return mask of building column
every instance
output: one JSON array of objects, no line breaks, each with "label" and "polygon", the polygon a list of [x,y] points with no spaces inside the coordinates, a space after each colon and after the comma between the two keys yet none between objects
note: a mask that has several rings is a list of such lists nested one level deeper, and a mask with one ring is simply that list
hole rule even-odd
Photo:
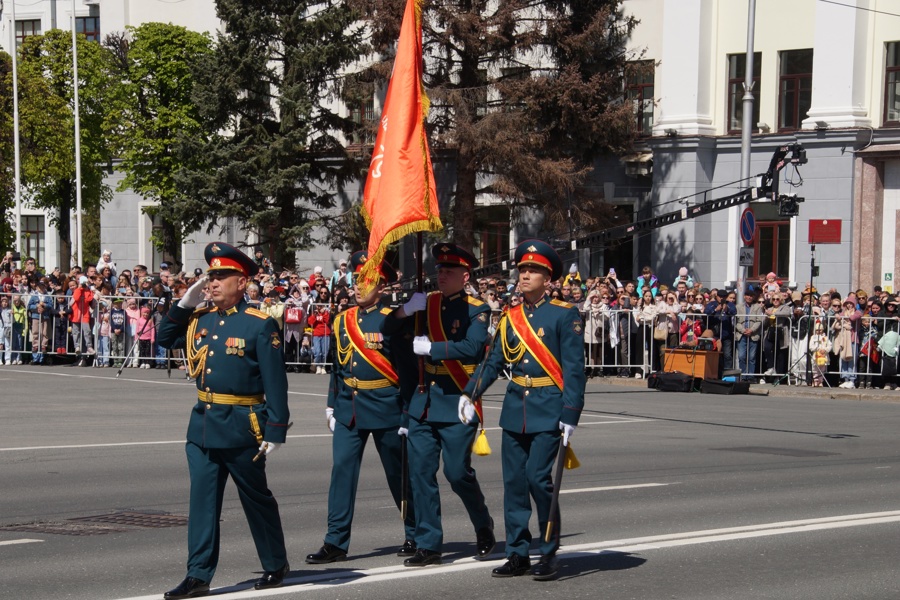
[{"label": "building column", "polygon": [[667,135],[666,130],[675,130],[678,135],[715,135],[716,131],[712,121],[711,90],[714,59],[712,53],[715,9],[714,0],[664,0],[663,14],[664,29],[659,74],[659,117],[653,125],[653,136]]},{"label": "building column", "polygon": [[868,47],[871,13],[865,10],[869,8],[870,0],[843,0],[841,4],[817,2],[815,6],[815,27],[811,108],[802,124],[802,129],[816,129],[826,123],[828,128],[870,127],[872,120],[866,108],[865,79],[868,61]]}]

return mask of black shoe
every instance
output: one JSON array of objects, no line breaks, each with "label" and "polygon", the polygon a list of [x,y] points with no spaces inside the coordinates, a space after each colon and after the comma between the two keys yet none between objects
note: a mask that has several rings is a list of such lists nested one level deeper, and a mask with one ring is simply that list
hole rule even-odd
[{"label": "black shoe", "polygon": [[75,366],[78,367],[82,367],[86,366],[86,364],[85,359],[81,358],[76,364]]},{"label": "black shoe", "polygon": [[530,560],[526,555],[525,557],[515,554],[509,556],[507,562],[503,565],[492,570],[492,577],[504,578],[525,575],[531,567]]},{"label": "black shoe", "polygon": [[399,548],[397,552],[397,556],[402,557],[411,557],[415,555],[417,548],[416,543],[410,540],[406,540],[403,545]]},{"label": "black shoe", "polygon": [[491,554],[495,547],[496,541],[492,527],[485,527],[476,532],[476,547],[477,551],[475,559],[479,560],[485,560]]},{"label": "black shoe", "polygon": [[164,593],[165,600],[174,600],[191,598],[208,595],[209,591],[209,583],[193,577],[188,576],[176,587]]},{"label": "black shoe", "polygon": [[266,571],[261,578],[257,580],[254,586],[255,590],[261,590],[279,587],[283,585],[284,578],[289,574],[290,567],[287,561],[281,569],[274,571]]},{"label": "black shoe", "polygon": [[558,572],[558,561],[555,554],[549,554],[541,557],[537,564],[529,571],[534,580],[538,580],[540,581],[554,579]]},{"label": "black shoe", "polygon": [[306,556],[306,563],[311,564],[325,564],[339,561],[343,561],[347,559],[347,552],[329,543],[324,543],[318,552]]},{"label": "black shoe", "polygon": [[403,563],[405,567],[422,567],[434,564],[436,565],[441,564],[441,553],[434,551],[419,548],[411,558],[406,559]]}]

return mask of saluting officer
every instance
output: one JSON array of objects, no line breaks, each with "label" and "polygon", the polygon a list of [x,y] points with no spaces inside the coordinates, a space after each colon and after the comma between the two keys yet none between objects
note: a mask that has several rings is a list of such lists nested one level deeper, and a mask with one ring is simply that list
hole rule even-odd
[{"label": "saluting officer", "polygon": [[[415,504],[417,553],[403,562],[406,567],[418,567],[440,563],[443,540],[440,497],[437,472],[442,458],[444,473],[453,490],[462,500],[476,533],[476,558],[482,560],[489,556],[495,545],[492,520],[471,462],[471,449],[476,433],[475,421],[466,425],[459,422],[458,409],[460,394],[483,356],[490,313],[489,305],[464,293],[464,288],[470,277],[470,270],[479,264],[471,253],[453,244],[441,243],[431,248],[437,267],[437,292],[426,295],[415,293],[408,303],[387,317],[386,329],[392,331],[394,322],[402,318],[408,331],[412,331],[417,318],[422,334],[413,339],[414,354],[426,357],[424,391],[417,388],[418,372],[409,360],[401,363],[409,366],[400,375],[413,381],[405,388],[414,390],[407,409],[409,420],[408,434],[410,479]],[[415,318],[404,319],[417,313]]]},{"label": "saluting officer", "polygon": [[[396,353],[390,338],[383,333],[384,319],[392,311],[380,302],[385,285],[397,281],[396,271],[385,262],[379,268],[380,279],[376,287],[363,297],[356,283],[354,289],[357,305],[337,315],[334,322],[335,356],[326,408],[326,421],[333,434],[333,464],[328,502],[328,529],[322,548],[306,557],[306,563],[321,564],[346,560],[350,539],[360,467],[367,439],[372,437],[386,475],[389,487],[399,509],[401,504],[402,472],[401,438],[398,434],[403,414],[399,379],[395,369]],[[405,541],[396,554],[403,558],[415,555],[414,533],[415,529],[414,510],[409,509],[405,522]],[[360,251],[351,256],[351,269],[356,275],[367,261],[367,253]]]},{"label": "saluting officer", "polygon": [[[281,586],[289,569],[278,505],[267,485],[266,458],[285,441],[288,424],[287,383],[280,330],[275,320],[244,302],[244,294],[250,276],[257,271],[254,261],[238,249],[223,242],[215,242],[206,247],[207,275],[193,284],[160,324],[157,340],[164,348],[185,348],[190,376],[196,379],[198,399],[192,410],[187,433],[186,452],[191,482],[188,539],[187,577],[175,588],[165,593],[165,599],[191,598],[207,594],[216,569],[219,551],[219,523],[225,483],[230,475],[235,482],[264,573],[255,584],[256,590]],[[207,286],[212,305],[194,310],[203,299],[203,289]]]},{"label": "saluting officer", "polygon": [[[507,562],[491,572],[494,577],[511,577],[530,573],[536,580],[555,578],[558,568],[556,553],[559,546],[558,525],[552,539],[547,543],[541,534],[541,560],[532,568],[528,554],[532,536],[528,528],[532,507],[529,495],[534,502],[542,535],[549,519],[553,492],[552,469],[562,435],[566,446],[578,422],[584,402],[585,381],[583,345],[583,323],[576,306],[548,297],[546,289],[550,282],[559,278],[562,272],[562,262],[553,248],[541,240],[527,240],[518,246],[515,253],[519,288],[523,295],[523,303],[509,310],[498,325],[498,338],[484,364],[481,381],[470,380],[459,402],[459,419],[466,424],[474,419],[475,412],[470,397],[478,398],[495,380],[506,362],[511,365],[512,377],[505,394],[500,417]],[[559,514],[553,516],[554,523],[559,523]]]}]

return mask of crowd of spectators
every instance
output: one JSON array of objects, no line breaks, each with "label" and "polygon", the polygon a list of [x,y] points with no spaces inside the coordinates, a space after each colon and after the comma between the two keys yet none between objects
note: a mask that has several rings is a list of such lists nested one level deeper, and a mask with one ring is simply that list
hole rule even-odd
[{"label": "crowd of spectators", "polygon": [[[736,369],[745,380],[805,383],[809,373],[812,384],[895,388],[900,322],[897,297],[878,288],[841,293],[837,290],[790,289],[772,272],[741,290],[706,287],[683,266],[672,282],[661,282],[650,267],[643,267],[637,280],[619,280],[614,268],[599,276],[583,275],[573,263],[564,276],[550,285],[550,298],[575,304],[583,316],[586,360],[589,376],[645,377],[648,373],[665,369],[666,348],[711,348],[721,351],[720,372]],[[0,361],[9,364],[45,364],[62,359],[86,366],[151,368],[184,367],[179,356],[171,356],[155,344],[155,330],[172,302],[177,300],[204,271],[176,272],[163,262],[157,274],[150,274],[144,264],[121,270],[105,250],[97,264],[44,274],[29,257],[19,264],[8,253],[0,264]],[[335,315],[353,304],[353,278],[344,259],[327,279],[319,265],[309,273],[275,269],[261,251],[254,252],[259,271],[248,287],[246,302],[272,316],[283,329],[286,359],[290,372],[328,373],[331,360],[331,328]],[[487,303],[493,311],[489,332],[494,333],[503,311],[522,302],[514,277],[488,276],[470,280],[465,292]],[[413,287],[409,280],[386,289],[394,303],[400,303]]]}]

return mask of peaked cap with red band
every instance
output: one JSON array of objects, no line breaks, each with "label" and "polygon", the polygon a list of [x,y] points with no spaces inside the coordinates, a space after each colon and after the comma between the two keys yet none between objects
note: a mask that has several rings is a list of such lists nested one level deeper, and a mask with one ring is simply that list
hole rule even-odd
[{"label": "peaked cap with red band", "polygon": [[439,243],[432,247],[431,251],[437,266],[463,267],[470,271],[479,266],[479,261],[469,252],[452,243]]},{"label": "peaked cap with red band", "polygon": [[515,253],[515,261],[517,266],[528,265],[532,265],[542,267],[548,270],[551,275],[551,280],[559,279],[562,276],[563,270],[562,260],[556,251],[548,244],[541,240],[532,239],[524,241],[517,246]]},{"label": "peaked cap with red band", "polygon": [[231,271],[237,272],[245,276],[250,277],[254,276],[259,272],[259,267],[254,260],[237,248],[229,244],[222,242],[214,242],[207,245],[204,253],[205,259],[209,265],[207,273],[222,271],[224,272]]},{"label": "peaked cap with red band", "polygon": [[[366,251],[357,251],[351,255],[349,263],[350,269],[354,274],[358,274],[368,260],[368,255]],[[387,283],[395,283],[398,279],[398,273],[387,263],[383,260],[378,271],[382,278]]]}]

